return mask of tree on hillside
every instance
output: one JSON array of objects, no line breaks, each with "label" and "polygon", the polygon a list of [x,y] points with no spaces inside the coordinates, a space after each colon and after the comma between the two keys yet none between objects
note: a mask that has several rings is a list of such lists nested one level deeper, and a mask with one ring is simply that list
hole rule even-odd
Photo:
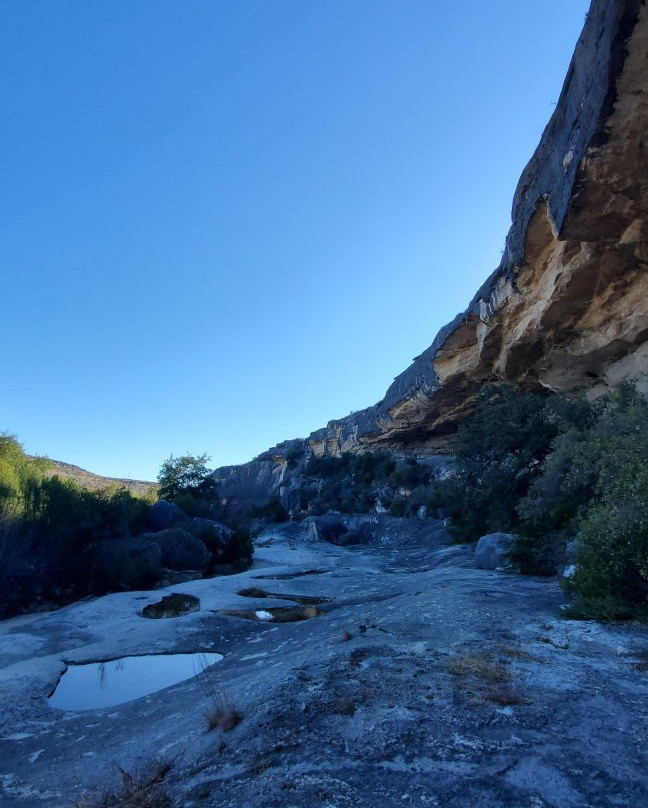
[{"label": "tree on hillside", "polygon": [[158,493],[160,497],[174,502],[180,496],[184,500],[187,496],[197,500],[205,500],[215,493],[216,485],[206,464],[211,458],[206,454],[195,456],[187,454],[179,457],[171,456],[163,463],[157,478],[158,482]]}]

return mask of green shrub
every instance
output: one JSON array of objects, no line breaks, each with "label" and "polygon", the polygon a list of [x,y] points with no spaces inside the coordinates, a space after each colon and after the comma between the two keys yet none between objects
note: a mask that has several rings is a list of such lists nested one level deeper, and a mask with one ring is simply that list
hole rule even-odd
[{"label": "green shrub", "polygon": [[400,496],[396,496],[391,502],[389,506],[389,511],[390,515],[397,517],[401,517],[405,515],[407,508],[408,504],[408,500],[405,498]]},{"label": "green shrub", "polygon": [[235,522],[229,525],[235,532],[235,538],[226,552],[220,559],[220,563],[232,563],[238,561],[243,561],[251,563],[254,549],[249,526],[243,522]]},{"label": "green shrub", "polygon": [[28,607],[36,598],[45,597],[61,602],[91,591],[91,566],[84,551],[91,544],[113,538],[131,536],[144,528],[148,502],[116,486],[90,491],[69,480],[46,476],[52,464],[45,460],[26,456],[21,445],[14,436],[2,433],[0,437],[0,614],[7,616]]},{"label": "green shrub", "polygon": [[[507,385],[495,385],[486,388],[479,397],[476,413],[458,432],[457,467],[455,476],[435,484],[427,506],[442,508],[453,517],[452,534],[457,541],[473,541],[485,533],[513,530],[519,522],[516,505],[540,471],[541,465],[554,439],[573,415],[568,401],[561,399],[559,408],[555,406],[556,397],[518,391]],[[577,417],[581,418],[579,405]]]},{"label": "green shrub", "polygon": [[[300,502],[302,510],[315,515],[320,515],[331,509],[345,513],[365,513],[373,510],[378,499],[387,507],[392,502],[395,492],[402,487],[412,489],[429,480],[429,471],[414,459],[398,461],[387,451],[346,453],[338,457],[326,457],[311,458],[304,469],[304,474],[310,481],[304,488]],[[407,499],[403,512],[411,506]],[[317,479],[317,488],[312,487]]]},{"label": "green shrub", "polygon": [[[632,498],[629,488],[606,497],[592,508],[580,527],[578,549],[576,555],[576,571],[568,586],[576,597],[571,614],[606,620],[633,617],[648,620],[648,475],[644,475],[642,492],[635,492],[636,498]],[[613,501],[617,494],[621,499]]]},{"label": "green shrub", "polygon": [[577,573],[568,585],[575,597],[574,612],[599,618],[643,615],[641,603],[646,599],[646,581],[642,578],[648,541],[644,526],[648,489],[645,467],[648,454],[648,405],[632,385],[625,383],[612,395],[600,399],[590,410],[590,417],[572,425],[556,438],[538,476],[518,504],[517,511],[522,521],[520,528],[521,536],[512,556],[524,572],[554,572],[559,567],[566,542],[578,538]]},{"label": "green shrub", "polygon": [[206,454],[195,456],[187,454],[179,457],[170,456],[163,464],[158,475],[158,497],[176,502],[179,495],[191,495],[198,501],[205,499],[210,500],[215,495],[216,484],[206,464],[210,457]]},{"label": "green shrub", "polygon": [[430,474],[427,469],[413,458],[408,458],[405,462],[398,464],[392,473],[388,476],[388,481],[391,486],[396,489],[401,487],[406,488],[413,489],[428,482]]}]

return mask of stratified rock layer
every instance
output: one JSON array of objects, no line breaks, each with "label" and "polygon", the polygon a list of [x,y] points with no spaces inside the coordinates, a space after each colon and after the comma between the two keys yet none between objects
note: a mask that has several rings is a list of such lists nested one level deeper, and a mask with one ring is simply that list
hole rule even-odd
[{"label": "stratified rock layer", "polygon": [[485,381],[506,380],[528,387],[544,386],[553,390],[601,392],[624,379],[640,377],[648,369],[648,9],[638,0],[594,2],[570,66],[557,108],[517,186],[513,206],[513,220],[502,264],[477,293],[467,310],[441,331],[432,344],[391,386],[381,404],[335,423],[309,437],[310,446],[317,454],[378,447],[428,451],[441,448],[472,405],[474,394]]},{"label": "stratified rock layer", "polygon": [[[570,65],[557,107],[516,189],[510,229],[502,262],[474,297],[466,311],[441,330],[433,342],[391,385],[381,403],[314,431],[301,445],[306,453],[318,455],[386,448],[402,454],[427,455],[449,449],[457,426],[473,408],[475,395],[485,382],[504,380],[531,389],[542,387],[558,391],[583,391],[595,396],[628,378],[647,388],[648,348],[648,10],[641,0],[594,0]],[[280,475],[288,452],[294,452],[294,440],[260,456],[268,464],[264,474]],[[236,489],[240,472],[227,471],[227,484]]]}]

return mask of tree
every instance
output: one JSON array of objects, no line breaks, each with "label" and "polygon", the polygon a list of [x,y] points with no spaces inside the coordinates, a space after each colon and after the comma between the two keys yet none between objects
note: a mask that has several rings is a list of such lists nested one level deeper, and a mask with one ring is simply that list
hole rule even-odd
[{"label": "tree", "polygon": [[157,478],[158,482],[158,492],[160,497],[172,501],[181,495],[188,495],[198,500],[208,499],[215,491],[216,485],[206,464],[211,458],[206,454],[195,456],[187,454],[179,457],[171,456],[163,463]]}]

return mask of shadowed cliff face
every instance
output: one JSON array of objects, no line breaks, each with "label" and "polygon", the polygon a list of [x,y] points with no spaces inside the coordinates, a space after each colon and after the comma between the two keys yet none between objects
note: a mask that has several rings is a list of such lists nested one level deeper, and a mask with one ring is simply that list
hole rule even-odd
[{"label": "shadowed cliff face", "polygon": [[[642,0],[594,0],[574,53],[555,112],[520,179],[514,195],[511,226],[502,263],[478,291],[466,310],[441,330],[430,346],[392,383],[381,403],[329,424],[300,443],[303,450],[318,455],[386,448],[402,454],[430,454],[449,450],[458,424],[471,412],[476,394],[485,382],[504,380],[529,389],[546,388],[557,391],[584,391],[594,396],[630,377],[647,388],[648,352],[648,10]],[[261,458],[276,475],[297,442],[290,441],[266,452]],[[227,472],[228,484],[236,489],[239,475]]]}]

